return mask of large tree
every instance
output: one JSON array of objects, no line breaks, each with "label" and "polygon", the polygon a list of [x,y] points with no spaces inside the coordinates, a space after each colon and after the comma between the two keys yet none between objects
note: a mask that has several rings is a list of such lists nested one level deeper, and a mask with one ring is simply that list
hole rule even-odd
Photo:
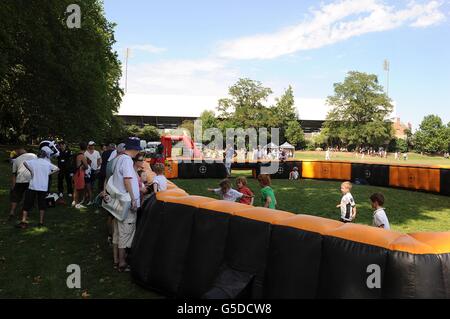
[{"label": "large tree", "polygon": [[[291,143],[298,144],[293,140],[289,141],[287,131],[290,124],[291,130],[290,138],[292,138],[292,133],[294,129],[296,133],[295,135],[299,138],[299,142],[304,139],[303,132],[297,120],[298,116],[294,103],[295,105],[293,90],[290,85],[288,88],[280,98],[276,98],[276,104],[270,110],[270,115],[268,120],[268,124],[272,127],[276,127],[280,129],[280,141],[283,142],[287,140]],[[296,122],[298,124],[291,124],[292,121]],[[301,130],[301,136],[297,135]]]},{"label": "large tree", "polygon": [[112,116],[117,111],[121,101],[122,92],[119,86],[121,70],[117,55],[111,48],[115,42],[113,30],[114,25],[105,19],[101,0],[85,0],[79,3],[81,10],[81,28],[70,28],[65,24],[70,15],[66,11],[72,0],[5,0],[0,2],[0,42],[0,139],[6,142],[15,140],[21,135],[34,139],[44,138],[50,135],[64,137],[73,141],[90,138],[105,139],[109,137],[108,129],[117,125]]},{"label": "large tree", "polygon": [[304,133],[298,121],[296,120],[292,120],[288,122],[285,132],[285,136],[287,141],[291,144],[295,146],[299,146],[303,144],[304,144],[305,140]]},{"label": "large tree", "polygon": [[416,150],[421,152],[432,153],[443,152],[448,150],[450,140],[448,127],[443,124],[442,120],[439,116],[435,115],[429,115],[424,118],[414,136],[415,146]]},{"label": "large tree", "polygon": [[391,122],[387,120],[388,115],[392,112],[393,107],[390,98],[384,93],[383,88],[379,83],[376,75],[353,71],[347,75],[343,83],[334,83],[334,95],[328,97],[327,102],[332,108],[328,114],[324,126],[327,128],[330,140],[337,140],[344,145],[365,146],[379,146],[387,144],[391,139],[393,134]]},{"label": "large tree", "polygon": [[239,79],[238,82],[229,88],[229,97],[221,99],[220,98],[218,108],[219,116],[223,121],[223,128],[233,127],[248,128],[255,128],[266,127],[270,115],[267,107],[263,104],[267,101],[268,96],[272,93],[272,90],[263,86],[261,82],[256,81],[246,78],[243,79]]}]

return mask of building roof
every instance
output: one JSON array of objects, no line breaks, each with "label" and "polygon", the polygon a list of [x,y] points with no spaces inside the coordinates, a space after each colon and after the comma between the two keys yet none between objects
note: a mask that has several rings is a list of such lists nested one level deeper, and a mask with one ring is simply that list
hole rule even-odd
[{"label": "building roof", "polygon": [[[124,116],[128,115],[135,116],[181,117],[199,117],[204,110],[208,110],[215,111],[219,97],[215,96],[196,96],[174,95],[157,95],[135,94],[126,94],[123,98],[121,106],[118,115]],[[307,120],[324,120],[330,108],[325,103],[325,99],[314,99],[296,98],[296,107],[300,119]],[[268,104],[275,104],[273,99],[269,99]]]}]

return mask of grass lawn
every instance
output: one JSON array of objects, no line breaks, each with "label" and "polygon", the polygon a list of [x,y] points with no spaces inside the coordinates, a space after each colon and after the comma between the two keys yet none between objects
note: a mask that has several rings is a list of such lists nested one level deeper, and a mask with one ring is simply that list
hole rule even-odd
[{"label": "grass lawn", "polygon": [[[387,200],[385,206],[392,229],[401,232],[436,231],[450,231],[450,197],[406,190],[370,186],[354,185],[352,192],[357,204],[357,223],[371,225],[373,212],[368,197],[375,192],[382,192]],[[277,209],[299,214],[309,214],[337,220],[340,218],[340,211],[335,207],[341,200],[340,187],[341,182],[302,179],[298,181],[280,180],[274,179],[272,186],[275,192],[278,204]],[[213,179],[199,179],[195,180],[176,180],[175,183],[192,195],[199,195],[211,197],[217,197],[207,191],[207,187],[218,187],[219,180]],[[256,180],[248,177],[249,186],[255,194],[255,206],[261,206],[260,199],[260,188]],[[247,175],[247,171],[239,171],[236,175]]]},{"label": "grass lawn", "polygon": [[[47,227],[40,229],[32,227],[27,230],[14,229],[14,222],[8,222],[9,200],[10,166],[2,160],[0,169],[0,298],[80,298],[84,297],[93,298],[161,298],[157,294],[143,289],[132,282],[129,274],[120,274],[112,269],[111,249],[106,240],[106,214],[94,209],[79,211],[66,206],[61,206],[47,211],[46,218]],[[404,232],[423,231],[443,231],[450,230],[450,197],[402,190],[365,186],[355,186],[353,193],[358,206],[358,223],[371,224],[371,210],[367,199],[373,191],[382,191],[387,199],[387,211],[392,227],[396,230]],[[339,210],[333,207],[340,201],[339,182],[304,180],[298,181],[274,180],[274,187],[279,204],[277,208],[296,213],[311,214],[335,219],[339,219]],[[217,186],[219,180],[213,179],[203,180],[174,180],[177,184],[191,194],[211,196],[206,189]],[[67,289],[66,284],[67,275],[66,267],[71,264],[78,264],[81,268],[81,289]],[[259,205],[259,188],[254,180],[250,178],[248,183],[257,196],[254,201]],[[37,224],[37,211],[31,214],[31,223]],[[248,172],[240,171],[239,175],[248,175]]]},{"label": "grass lawn", "polygon": [[[367,154],[363,160],[360,156],[355,157],[355,153],[351,152],[331,152],[331,159],[334,161],[341,161],[364,162],[371,163],[371,162],[391,164],[410,164],[431,165],[450,166],[450,159],[446,159],[442,156],[435,156],[423,155],[415,153],[408,153],[408,160],[406,161],[402,159],[400,160],[395,160],[393,153],[389,153],[387,158],[381,158],[377,156],[367,156]],[[295,158],[301,160],[325,160],[325,151],[296,151]]]}]

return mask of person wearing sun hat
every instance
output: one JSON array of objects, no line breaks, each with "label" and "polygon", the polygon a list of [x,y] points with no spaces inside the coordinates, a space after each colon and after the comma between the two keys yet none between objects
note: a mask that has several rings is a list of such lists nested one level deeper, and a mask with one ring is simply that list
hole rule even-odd
[{"label": "person wearing sun hat", "polygon": [[120,272],[129,271],[129,268],[126,261],[126,249],[131,247],[136,227],[136,214],[137,210],[140,206],[140,193],[138,176],[134,168],[133,158],[135,158],[142,149],[140,145],[140,139],[136,137],[129,137],[125,142],[125,150],[123,154],[118,156],[114,167],[112,176],[114,185],[122,193],[128,192],[131,199],[131,207],[127,218],[122,221],[114,220],[113,243],[114,249],[118,248],[118,259],[114,258]]}]

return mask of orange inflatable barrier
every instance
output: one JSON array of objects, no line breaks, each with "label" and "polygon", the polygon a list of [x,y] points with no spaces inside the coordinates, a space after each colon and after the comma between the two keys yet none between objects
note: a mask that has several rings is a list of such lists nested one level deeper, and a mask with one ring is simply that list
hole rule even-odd
[{"label": "orange inflatable barrier", "polygon": [[441,173],[439,169],[433,168],[414,167],[400,166],[390,166],[389,171],[389,185],[395,187],[399,187],[409,189],[426,191],[440,193],[440,179]]}]

